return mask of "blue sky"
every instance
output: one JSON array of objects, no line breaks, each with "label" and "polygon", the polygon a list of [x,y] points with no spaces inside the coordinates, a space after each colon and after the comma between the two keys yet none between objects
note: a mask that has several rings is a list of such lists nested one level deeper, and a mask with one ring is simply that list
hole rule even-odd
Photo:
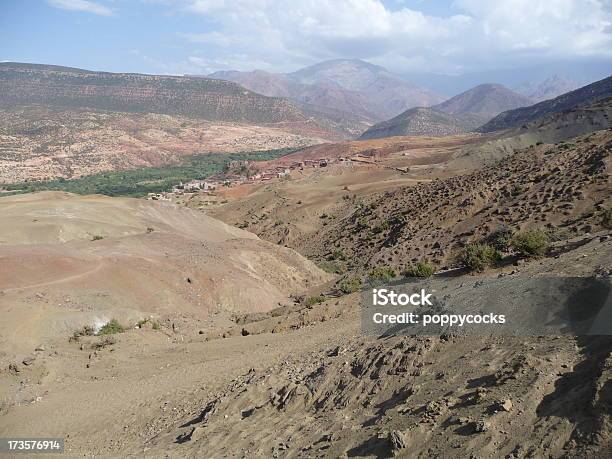
[{"label": "blue sky", "polygon": [[612,0],[387,0],[107,0],[4,0],[0,7],[0,60],[56,64],[98,70],[172,74],[205,73],[223,69],[289,71],[326,59],[339,58],[361,58],[387,67],[399,73],[427,73],[460,74],[560,63],[578,66],[587,63],[612,68]]}]

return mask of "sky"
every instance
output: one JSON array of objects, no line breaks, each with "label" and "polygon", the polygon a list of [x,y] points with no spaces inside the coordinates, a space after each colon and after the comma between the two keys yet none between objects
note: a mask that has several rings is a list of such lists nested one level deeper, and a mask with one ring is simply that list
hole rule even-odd
[{"label": "sky", "polygon": [[565,65],[577,68],[595,65],[602,72],[612,73],[612,0],[56,0],[3,0],[0,4],[0,60],[64,65],[95,70],[168,74],[204,74],[227,69],[287,72],[327,59],[357,58],[381,65],[399,74],[441,74],[456,75],[492,72],[514,69]]}]

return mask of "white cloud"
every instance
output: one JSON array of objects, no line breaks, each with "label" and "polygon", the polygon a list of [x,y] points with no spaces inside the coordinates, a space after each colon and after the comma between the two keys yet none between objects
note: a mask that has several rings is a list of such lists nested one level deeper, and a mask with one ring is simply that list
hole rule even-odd
[{"label": "white cloud", "polygon": [[98,15],[108,16],[112,15],[112,10],[106,6],[87,0],[48,0],[49,4],[54,7],[66,10],[86,12]]},{"label": "white cloud", "polygon": [[428,15],[415,9],[420,4],[411,2],[412,9],[402,5],[391,10],[378,0],[176,0],[165,0],[187,14],[194,14],[206,20],[206,30],[183,34],[183,38],[202,48],[190,54],[201,54],[200,67],[214,67],[221,62],[228,63],[232,68],[245,69],[254,62],[264,62],[264,69],[287,70],[319,60],[343,57],[363,58],[400,71],[463,71],[517,65],[532,60],[589,57],[612,58],[612,13],[609,0],[455,0],[447,15]]}]

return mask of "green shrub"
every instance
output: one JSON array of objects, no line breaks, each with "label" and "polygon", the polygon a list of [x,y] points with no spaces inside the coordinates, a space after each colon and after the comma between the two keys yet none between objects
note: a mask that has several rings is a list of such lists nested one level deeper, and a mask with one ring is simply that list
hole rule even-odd
[{"label": "green shrub", "polygon": [[528,257],[540,256],[544,255],[548,252],[550,244],[550,239],[547,233],[542,230],[537,229],[522,232],[518,232],[513,235],[510,244],[514,250],[518,252],[520,255]]},{"label": "green shrub", "polygon": [[103,236],[98,235],[94,235],[92,238],[92,241],[96,241],[104,239],[103,238]]},{"label": "green shrub", "polygon": [[337,249],[333,251],[330,258],[332,260],[337,260],[335,259],[342,260],[346,260],[346,256],[342,250],[338,249]]},{"label": "green shrub", "polygon": [[352,277],[354,278],[347,279],[340,283],[339,288],[343,293],[348,294],[358,291],[362,288],[362,280],[358,277]]},{"label": "green shrub", "polygon": [[424,278],[431,277],[435,272],[435,267],[424,260],[420,260],[415,264],[409,264],[401,274],[405,277],[411,277]]},{"label": "green shrub", "polygon": [[512,232],[507,229],[500,229],[491,234],[487,239],[487,243],[497,250],[502,251],[508,251],[510,247],[510,242],[512,238]]},{"label": "green shrub", "polygon": [[395,271],[390,267],[382,266],[380,267],[376,267],[371,270],[369,274],[371,278],[375,280],[388,281],[394,278],[396,274]]},{"label": "green shrub", "polygon": [[125,331],[124,327],[120,325],[118,321],[115,319],[113,319],[107,323],[103,326],[101,328],[97,334],[98,335],[108,335],[113,334],[120,333]]},{"label": "green shrub", "polygon": [[318,295],[316,296],[312,296],[307,298],[306,301],[306,305],[311,306],[317,304],[319,304],[325,301],[325,297],[322,295]]},{"label": "green shrub", "polygon": [[498,250],[487,244],[468,244],[465,248],[462,258],[463,263],[470,271],[483,271],[488,266],[494,265],[501,260],[501,256]]}]

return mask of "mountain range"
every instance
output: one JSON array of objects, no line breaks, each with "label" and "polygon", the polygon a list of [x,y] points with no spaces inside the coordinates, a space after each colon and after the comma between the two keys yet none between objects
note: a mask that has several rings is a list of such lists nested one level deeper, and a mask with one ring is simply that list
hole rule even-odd
[{"label": "mountain range", "polygon": [[582,85],[567,76],[558,74],[553,75],[540,81],[526,81],[514,88],[514,91],[527,97],[535,102],[541,102],[541,101],[554,98],[562,94],[569,92],[578,88]]},{"label": "mountain range", "polygon": [[533,104],[530,99],[514,92],[500,84],[482,84],[429,108],[416,108],[410,109],[391,119],[375,125],[366,130],[360,138],[367,139],[403,135],[413,135],[440,136],[456,134],[473,130],[498,114],[504,111]]},{"label": "mountain range", "polygon": [[539,82],[522,84],[519,93],[499,84],[481,84],[446,100],[439,94],[411,83],[379,66],[355,59],[339,59],[323,62],[289,73],[223,71],[204,76],[171,76],[100,72],[40,64],[0,63],[0,108],[15,107],[34,104],[43,106],[134,113],[152,113],[183,116],[215,122],[227,122],[278,127],[285,131],[314,138],[335,140],[360,136],[365,139],[387,136],[408,135],[440,136],[470,131],[479,127],[484,132],[512,127],[543,115],[575,105],[577,100],[593,101],[610,93],[608,79],[575,91],[532,105],[537,100],[548,97],[576,84],[568,78],[556,75]]},{"label": "mountain range", "polygon": [[575,90],[561,95],[553,99],[543,101],[533,105],[503,112],[478,129],[481,132],[491,132],[520,126],[547,115],[564,111],[583,104],[592,103],[612,96],[612,76],[609,77]]},{"label": "mountain range", "polygon": [[269,96],[284,97],[316,107],[325,107],[357,115],[365,120],[375,122],[390,118],[409,108],[417,106],[429,106],[443,101],[445,97],[430,90],[411,83],[380,66],[354,59],[339,59],[322,62],[291,73],[271,73],[259,70],[247,72],[233,71],[224,71],[212,73],[207,77],[225,79],[238,83],[251,90]]},{"label": "mountain range", "polygon": [[187,116],[204,120],[242,123],[259,125],[266,124],[289,124],[293,130],[305,129],[318,131],[317,135],[324,138],[349,137],[363,130],[368,124],[361,123],[355,116],[337,113],[332,110],[322,111],[303,104],[299,106],[286,98],[265,96],[227,80],[184,76],[170,76],[121,73],[97,72],[67,67],[6,62],[0,64],[0,107],[21,106],[31,104],[38,104],[52,107],[79,108],[135,113],[154,113]]}]

